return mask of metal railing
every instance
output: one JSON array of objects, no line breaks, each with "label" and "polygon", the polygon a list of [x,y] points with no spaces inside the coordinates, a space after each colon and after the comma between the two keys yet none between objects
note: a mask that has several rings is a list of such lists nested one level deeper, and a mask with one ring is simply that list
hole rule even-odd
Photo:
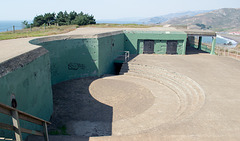
[{"label": "metal railing", "polygon": [[226,47],[216,47],[215,49],[215,53],[219,56],[224,56],[232,58],[238,60],[240,60],[240,50],[235,49]]},{"label": "metal railing", "polygon": [[[47,124],[52,124],[49,122],[44,120],[26,113],[24,112],[11,107],[0,103],[0,113],[10,116],[12,119],[12,121],[13,125],[8,124],[0,122],[0,127],[1,129],[10,130],[15,132],[15,137],[16,141],[23,141],[22,137],[22,133],[32,134],[33,135],[44,136],[45,141],[49,141],[48,135]],[[20,124],[19,119],[21,119],[35,124],[43,126],[43,131],[39,131],[22,128],[21,129]]]},{"label": "metal railing", "polygon": [[125,58],[124,63],[128,62],[130,58],[130,52],[128,51],[124,51],[125,55]]}]

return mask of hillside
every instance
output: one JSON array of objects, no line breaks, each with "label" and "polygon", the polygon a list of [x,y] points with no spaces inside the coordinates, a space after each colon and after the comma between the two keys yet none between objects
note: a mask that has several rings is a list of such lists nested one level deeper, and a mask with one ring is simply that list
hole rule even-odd
[{"label": "hillside", "polygon": [[182,25],[187,25],[190,27],[197,27],[196,24],[198,24],[199,28],[206,29],[208,28],[217,31],[235,31],[240,29],[240,8],[222,8],[224,9],[220,9],[208,12],[208,13],[199,14],[191,17],[187,16],[172,19],[165,22],[163,24]]},{"label": "hillside", "polygon": [[177,17],[190,16],[188,17],[193,16],[203,13],[206,13],[210,11],[211,10],[202,10],[200,11],[190,11],[178,13],[172,13],[165,15],[153,17],[139,20],[140,22],[144,22],[146,24],[157,24],[162,23]]}]

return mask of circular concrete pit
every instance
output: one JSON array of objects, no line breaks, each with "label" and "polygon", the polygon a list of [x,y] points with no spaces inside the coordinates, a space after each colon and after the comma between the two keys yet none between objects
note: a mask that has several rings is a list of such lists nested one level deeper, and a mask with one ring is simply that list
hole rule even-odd
[{"label": "circular concrete pit", "polygon": [[[110,76],[98,79],[99,78],[88,78],[72,80],[55,85],[53,89],[55,103],[56,107],[61,107],[61,109],[54,109],[54,117],[52,122],[58,124],[56,125],[66,124],[68,133],[72,135],[83,136],[116,136],[140,134],[155,130],[159,132],[169,130],[174,127],[174,125],[190,116],[200,109],[204,102],[205,96],[203,91],[199,85],[189,78],[175,72],[169,71],[159,67],[129,63],[122,67],[121,73],[125,75],[114,76]],[[67,98],[62,100],[70,99],[69,103],[64,100],[65,105],[71,104],[73,106],[71,110],[66,113],[61,103],[61,95]],[[130,68],[124,74],[124,67]],[[53,120],[59,120],[56,122]]]}]

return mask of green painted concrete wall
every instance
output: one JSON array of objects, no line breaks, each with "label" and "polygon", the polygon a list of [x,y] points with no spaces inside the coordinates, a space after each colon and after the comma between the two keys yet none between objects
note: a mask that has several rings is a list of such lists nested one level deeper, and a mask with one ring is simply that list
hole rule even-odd
[{"label": "green painted concrete wall", "polygon": [[52,41],[39,44],[50,52],[51,68],[52,84],[56,84],[64,81],[78,78],[83,77],[98,76],[98,62],[99,58],[98,53],[98,41],[95,37],[90,39],[80,39],[62,40]]},{"label": "green painted concrete wall", "polygon": [[[202,44],[201,46],[201,50],[207,52],[207,53],[211,53],[211,49],[207,47],[209,46],[205,45]],[[197,49],[198,49],[198,45],[191,45],[191,47],[193,47]]]},{"label": "green painted concrete wall", "polygon": [[144,40],[154,40],[154,52],[157,54],[166,54],[167,44],[167,40],[174,40],[178,41],[178,45],[177,52],[179,54],[185,54],[186,48],[186,44],[187,34],[183,32],[179,32],[173,31],[169,32],[161,31],[125,31],[125,49],[126,51],[130,51],[130,54],[142,54],[143,52]]},{"label": "green painted concrete wall", "polygon": [[48,41],[38,44],[46,49],[50,52],[51,68],[52,84],[56,84],[64,81],[82,77],[99,76],[109,73],[114,73],[114,59],[120,55],[124,54],[124,50],[130,51],[131,54],[141,54],[143,50],[143,41],[148,39],[155,40],[155,54],[166,54],[166,44],[167,40],[178,40],[178,54],[184,54],[184,49],[186,38],[186,34],[183,32],[171,32],[166,34],[166,32],[151,32],[135,31],[133,32],[129,32],[121,33],[114,35],[110,34],[106,36],[97,38],[75,39],[60,40]]},{"label": "green painted concrete wall", "polygon": [[64,81],[78,78],[82,77],[99,76],[109,73],[114,73],[114,59],[119,55],[123,54],[124,48],[124,35],[122,32],[121,34],[105,36],[106,37],[95,38],[79,39],[61,40],[51,41],[38,44],[46,49],[50,52],[52,84],[56,84]]},{"label": "green painted concrete wall", "polygon": [[120,55],[124,54],[124,35],[123,33],[121,34],[113,35],[105,37],[99,38],[98,37],[99,53],[99,75],[107,74],[111,73],[112,75],[114,72],[114,59],[115,59]]},{"label": "green painted concrete wall", "polygon": [[[49,120],[51,115],[53,111],[53,104],[51,84],[49,53],[41,56],[37,58],[31,62],[1,77],[0,78],[0,95],[1,93],[0,103],[2,103],[11,106],[11,96],[14,92],[17,102],[17,109],[33,115],[46,120]],[[21,121],[20,126],[29,129],[39,129],[40,127],[34,124],[29,124],[31,123]],[[0,115],[0,121],[4,123],[12,124],[11,117],[1,114]],[[12,131],[0,130],[0,136],[8,137],[12,137],[14,135]]]}]

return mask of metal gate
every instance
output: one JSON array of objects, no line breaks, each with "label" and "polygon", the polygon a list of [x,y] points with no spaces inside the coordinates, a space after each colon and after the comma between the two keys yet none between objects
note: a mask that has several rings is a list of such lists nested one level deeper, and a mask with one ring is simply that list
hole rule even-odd
[{"label": "metal gate", "polygon": [[153,54],[154,52],[154,40],[144,40],[144,43],[143,54]]},{"label": "metal gate", "polygon": [[177,47],[178,41],[170,40],[168,41],[167,42],[167,50],[166,54],[177,54]]}]

